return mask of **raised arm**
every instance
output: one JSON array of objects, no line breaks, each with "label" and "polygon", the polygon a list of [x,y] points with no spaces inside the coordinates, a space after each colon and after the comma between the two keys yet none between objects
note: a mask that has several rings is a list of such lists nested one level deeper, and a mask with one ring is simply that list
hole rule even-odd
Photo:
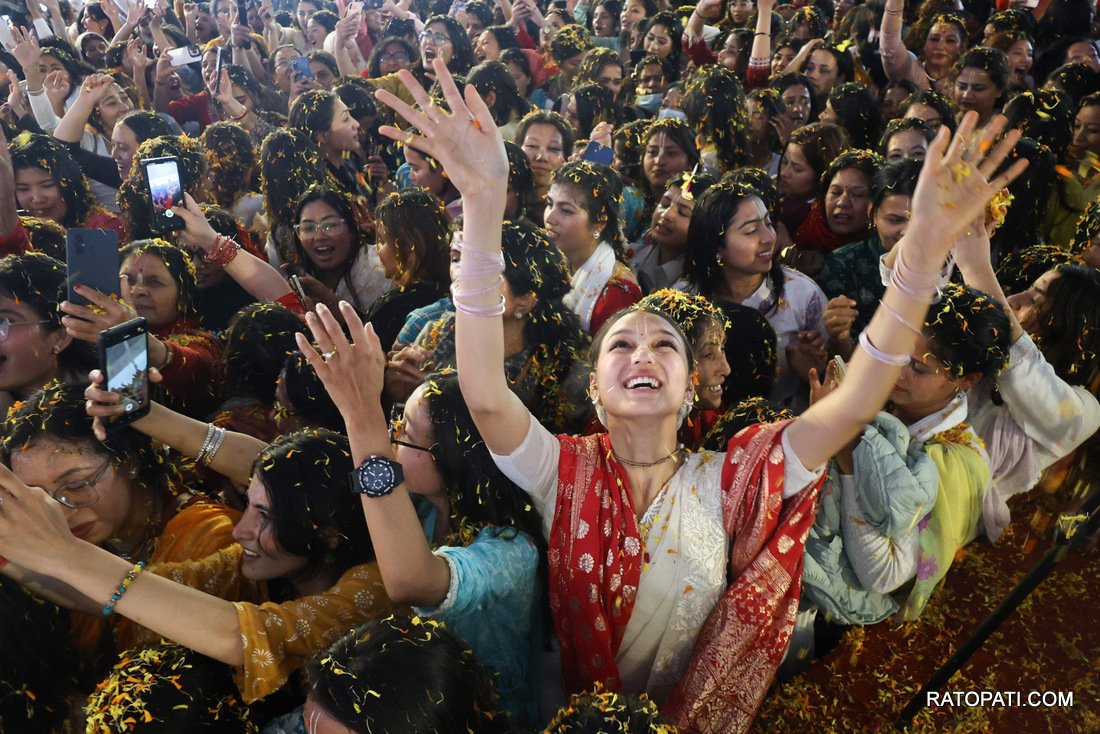
[{"label": "raised arm", "polygon": [[380,132],[423,150],[440,162],[464,200],[462,259],[458,277],[452,287],[456,313],[456,354],[461,391],[490,452],[509,455],[524,441],[530,424],[530,413],[509,387],[504,372],[502,272],[501,237],[508,167],[503,140],[484,101],[472,87],[467,86],[464,100],[442,60],[436,60],[433,67],[451,113],[432,104],[427,94],[409,71],[398,72],[400,79],[418,105],[415,109],[387,91],[378,91],[378,97],[422,133],[416,136],[385,125]]},{"label": "raised arm", "polygon": [[[211,425],[179,413],[153,400],[147,415],[133,422],[131,427],[186,456],[198,458],[211,433]],[[217,450],[209,457],[209,468],[244,487],[249,483],[254,462],[267,444],[250,435],[227,430]],[[100,370],[93,370],[90,374],[91,383],[85,391],[86,413],[95,419],[93,425],[96,436],[101,440],[106,440],[106,420],[125,414],[120,395],[103,389],[104,376]],[[155,368],[150,370],[150,381],[160,382],[160,374]]]},{"label": "raised arm", "polygon": [[[351,305],[341,301],[340,308],[353,340],[349,341],[331,311],[323,305],[318,306],[317,314],[307,314],[307,322],[318,346],[326,355],[319,355],[302,333],[297,335],[299,349],[314,368],[345,420],[355,466],[374,456],[396,460],[388,432],[388,423],[380,403],[386,357],[371,325],[365,327]],[[389,494],[381,497],[362,496],[362,507],[387,594],[394,602],[426,607],[439,605],[445,598],[451,581],[448,563],[432,553],[408,491],[402,483]]]},{"label": "raised arm", "polygon": [[231,239],[220,235],[211,227],[197,204],[189,194],[185,194],[185,206],[173,207],[173,212],[184,221],[185,227],[180,236],[190,245],[202,248],[205,257],[221,262],[225,271],[256,299],[262,301],[276,301],[292,292],[286,280],[273,266],[243,249]]},{"label": "raised arm", "polygon": [[853,354],[847,376],[837,389],[813,405],[788,428],[790,446],[806,467],[819,467],[861,430],[884,404],[912,350],[941,276],[942,266],[958,235],[983,211],[987,201],[1025,169],[1027,161],[1017,161],[1004,175],[994,175],[1021,135],[1013,129],[994,147],[993,142],[1006,125],[1003,116],[987,127],[978,140],[974,136],[977,114],[966,114],[953,141],[943,128],[929,149],[912,201],[912,221],[906,235],[896,247],[899,264],[874,316],[860,337],[860,348]]},{"label": "raised arm", "polygon": [[87,122],[99,101],[108,93],[115,80],[109,74],[92,74],[85,78],[82,84],[77,98],[61,119],[53,133],[54,137],[63,142],[70,143],[79,143],[82,138]]},{"label": "raised arm", "polygon": [[[30,572],[48,576],[87,598],[106,603],[134,565],[101,548],[74,537],[69,530],[61,505],[40,488],[26,486],[5,466],[0,466],[0,554]],[[244,655],[240,628],[235,608],[232,603],[150,573],[143,573],[132,584],[115,607],[115,611],[165,637],[230,665],[243,666]]]}]

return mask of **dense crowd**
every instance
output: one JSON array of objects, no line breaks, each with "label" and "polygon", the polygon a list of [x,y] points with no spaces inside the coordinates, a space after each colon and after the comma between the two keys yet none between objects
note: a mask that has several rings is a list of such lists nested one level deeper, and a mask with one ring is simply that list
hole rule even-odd
[{"label": "dense crowd", "polygon": [[[967,544],[995,542],[1010,520],[1009,499],[1052,477],[1071,489],[1096,482],[1100,401],[1100,21],[1090,0],[728,0],[679,7],[664,0],[92,0],[0,1],[0,453],[0,732],[691,732],[746,732],[773,683],[805,671],[848,627],[916,620]],[[118,333],[140,334],[143,360],[123,389],[109,389],[102,352]]]}]

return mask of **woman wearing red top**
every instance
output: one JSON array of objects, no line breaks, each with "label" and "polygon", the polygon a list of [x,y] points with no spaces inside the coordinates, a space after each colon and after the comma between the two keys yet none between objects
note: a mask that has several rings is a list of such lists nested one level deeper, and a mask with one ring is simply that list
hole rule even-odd
[{"label": "woman wearing red top", "polygon": [[208,332],[200,329],[192,303],[196,285],[193,265],[185,251],[158,238],[131,242],[121,250],[122,260],[120,270],[121,302],[94,290],[79,287],[79,292],[95,305],[97,310],[65,301],[60,308],[68,315],[61,319],[68,332],[75,338],[96,343],[101,331],[140,316],[147,319],[149,364],[159,369],[163,378],[160,384],[166,404],[184,414],[201,418],[210,413],[220,403],[222,345]]},{"label": "woman wearing red top", "polygon": [[635,275],[622,261],[623,255],[621,234],[619,230],[618,200],[622,190],[621,182],[614,170],[584,161],[573,161],[562,166],[552,173],[544,219],[547,237],[567,257],[572,273],[572,288],[562,302],[577,314],[586,330],[593,334],[614,313],[640,300],[642,294]]},{"label": "woman wearing red top", "polygon": [[96,204],[88,183],[80,167],[63,144],[49,136],[27,133],[22,133],[11,142],[11,158],[13,166],[16,198],[20,207],[41,218],[55,221],[67,228],[109,229],[118,233],[120,239],[125,239],[127,229],[124,221]]}]

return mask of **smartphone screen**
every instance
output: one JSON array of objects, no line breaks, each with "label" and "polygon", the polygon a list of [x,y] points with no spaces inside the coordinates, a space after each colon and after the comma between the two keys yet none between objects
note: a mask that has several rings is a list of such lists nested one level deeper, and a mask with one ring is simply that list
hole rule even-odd
[{"label": "smartphone screen", "polygon": [[14,38],[11,31],[12,24],[10,15],[0,16],[0,43],[6,51],[10,51],[14,49],[16,45]]},{"label": "smartphone screen", "polygon": [[162,231],[167,231],[183,229],[185,225],[172,211],[171,207],[183,204],[183,190],[179,175],[177,160],[173,157],[146,160],[143,164],[146,171],[153,210],[155,226]]},{"label": "smartphone screen", "polygon": [[105,375],[106,389],[119,395],[126,414],[111,422],[117,425],[127,423],[148,412],[149,404],[148,351],[146,320],[140,317],[101,333],[100,341],[102,368]]}]

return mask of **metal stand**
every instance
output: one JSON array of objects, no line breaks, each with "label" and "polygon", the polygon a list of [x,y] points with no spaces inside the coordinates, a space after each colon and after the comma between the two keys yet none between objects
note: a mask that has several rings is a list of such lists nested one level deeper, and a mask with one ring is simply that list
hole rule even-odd
[{"label": "metal stand", "polygon": [[1071,548],[1080,548],[1088,544],[1100,525],[1100,490],[1094,490],[1081,508],[1073,515],[1061,514],[1056,527],[1054,544],[1002,601],[946,663],[935,672],[923,687],[902,710],[895,721],[895,728],[907,731],[914,717],[926,704],[928,692],[940,690],[951,678],[1046,577],[1068,553]]}]

